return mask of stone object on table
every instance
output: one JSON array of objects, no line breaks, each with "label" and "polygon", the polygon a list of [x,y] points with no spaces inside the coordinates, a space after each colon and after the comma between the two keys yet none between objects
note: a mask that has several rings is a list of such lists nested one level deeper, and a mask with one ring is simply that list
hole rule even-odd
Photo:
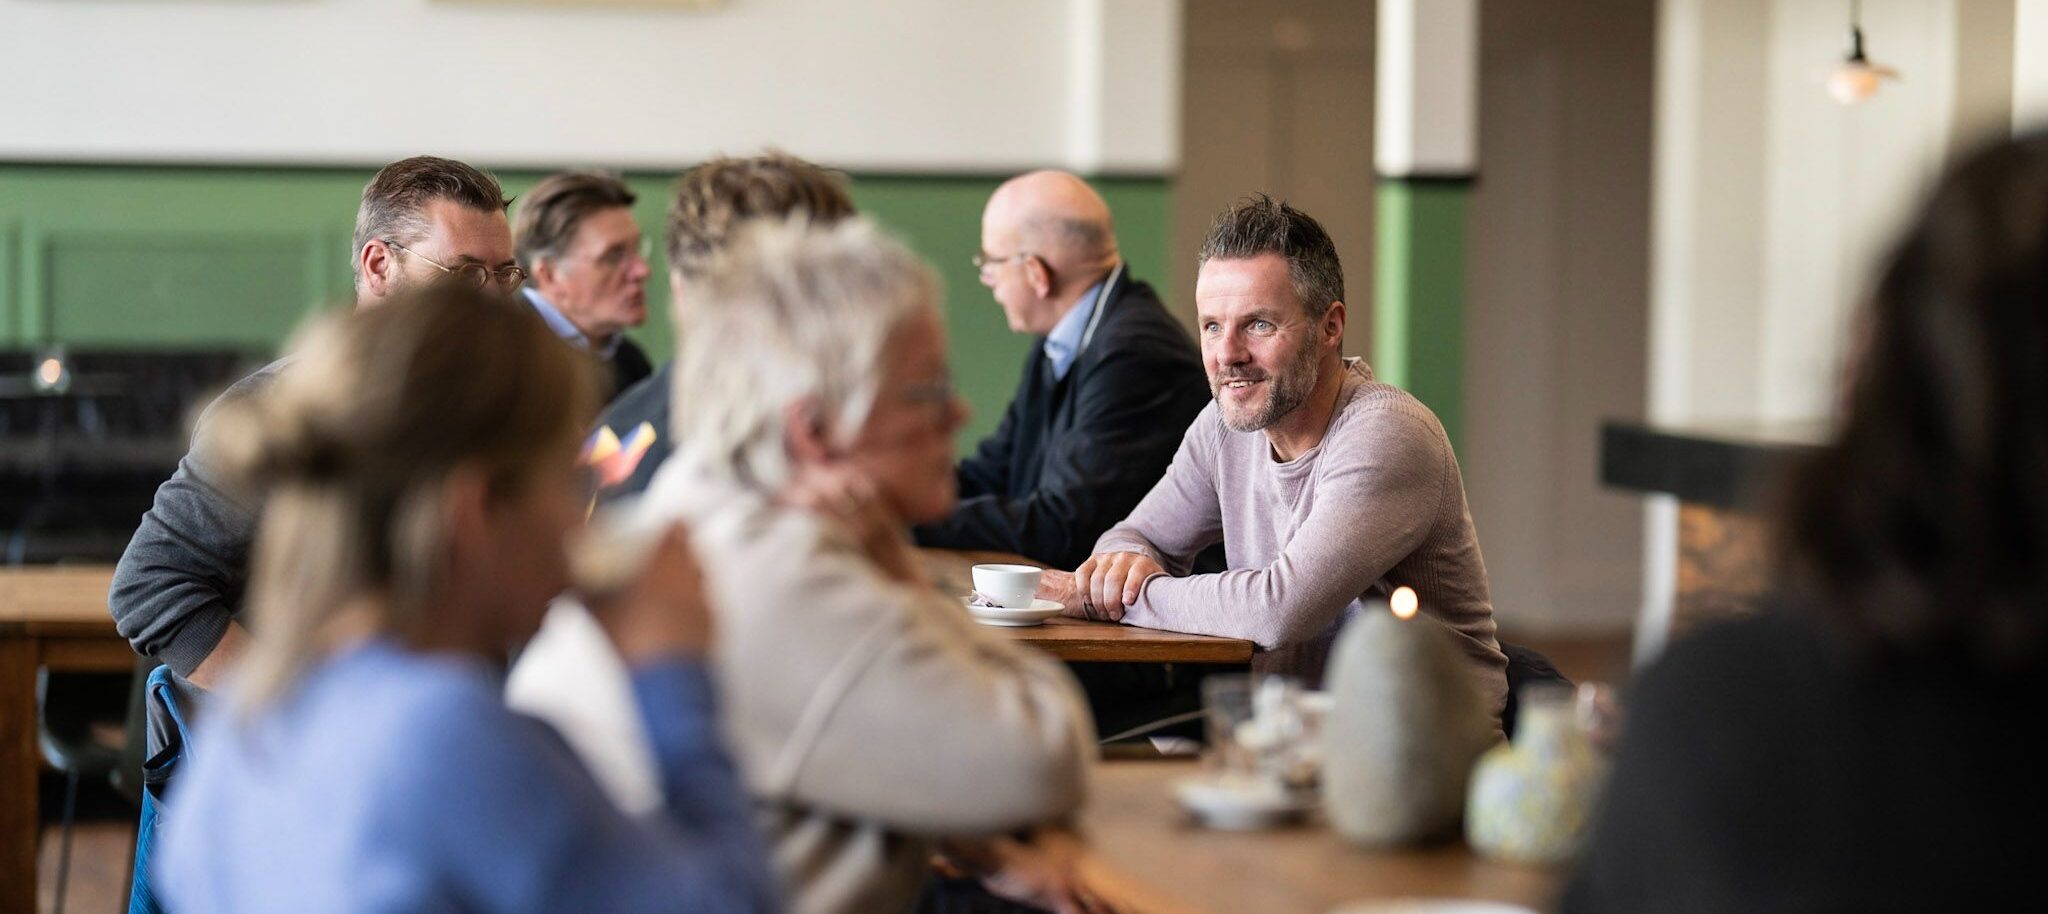
[{"label": "stone object on table", "polygon": [[1398,617],[1381,605],[1359,614],[1340,635],[1330,657],[1327,681],[1331,704],[1324,726],[1322,790],[1326,814],[1334,830],[1354,843],[1371,846],[1399,846],[1455,835],[1462,819],[1468,781],[1475,759],[1500,740],[1499,727],[1450,632],[1424,616]]},{"label": "stone object on table", "polygon": [[[1554,683],[1541,683],[1526,687],[1520,697],[1516,739],[1487,751],[1474,770],[1467,809],[1466,839],[1475,852],[1487,857],[1517,863],[1555,865],[1569,862],[1583,843],[1606,764],[1594,744],[1572,687]],[[1597,693],[1597,687],[1586,688],[1588,697]]]}]

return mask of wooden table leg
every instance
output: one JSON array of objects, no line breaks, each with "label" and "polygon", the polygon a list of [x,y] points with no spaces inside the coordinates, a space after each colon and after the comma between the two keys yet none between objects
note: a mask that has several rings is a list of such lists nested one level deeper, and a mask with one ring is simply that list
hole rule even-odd
[{"label": "wooden table leg", "polygon": [[0,912],[26,912],[35,910],[36,900],[39,803],[35,695],[36,657],[34,641],[18,637],[0,637]]}]

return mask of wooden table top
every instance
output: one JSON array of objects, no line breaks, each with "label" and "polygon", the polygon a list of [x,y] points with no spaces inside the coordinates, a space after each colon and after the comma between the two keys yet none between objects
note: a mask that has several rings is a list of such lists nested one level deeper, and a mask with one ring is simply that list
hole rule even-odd
[{"label": "wooden table top", "polygon": [[[118,637],[106,608],[106,597],[113,573],[111,565],[80,565],[72,566],[32,566],[0,569],[0,633],[71,637]],[[1141,662],[1247,663],[1254,647],[1247,641],[1138,628],[1116,624],[1059,618],[1037,627],[1002,629],[1005,634],[1066,660]],[[928,567],[942,592],[964,594],[971,590],[971,565],[988,562],[1025,562],[1020,556],[996,552],[922,550]]]},{"label": "wooden table top", "polygon": [[1171,796],[1172,781],[1197,772],[1197,763],[1185,760],[1147,761],[1116,760],[1097,764],[1081,825],[1095,860],[1149,911],[1203,914],[1258,911],[1268,914],[1326,914],[1341,905],[1357,901],[1402,898],[1460,898],[1515,903],[1541,911],[1554,910],[1564,875],[1558,870],[1491,862],[1475,857],[1463,843],[1384,851],[1352,847],[1314,817],[1306,824],[1264,831],[1226,833],[1193,825]]},{"label": "wooden table top", "polygon": [[31,566],[0,569],[0,633],[71,637],[118,637],[105,601],[114,571],[111,565],[79,565],[75,566]]},{"label": "wooden table top", "polygon": [[[1174,632],[1060,617],[1035,627],[1002,629],[1013,639],[1023,641],[1064,660],[1107,662],[1249,663],[1255,646],[1251,641]],[[936,586],[945,594],[964,596],[973,590],[971,568],[978,563],[1039,564],[1016,554],[991,551],[927,549],[920,550]]]}]

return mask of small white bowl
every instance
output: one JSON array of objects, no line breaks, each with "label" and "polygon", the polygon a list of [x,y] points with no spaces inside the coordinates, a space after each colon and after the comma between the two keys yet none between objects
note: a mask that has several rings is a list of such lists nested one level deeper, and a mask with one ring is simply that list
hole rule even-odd
[{"label": "small white bowl", "polygon": [[1262,778],[1226,774],[1188,777],[1174,782],[1174,793],[1181,806],[1207,827],[1222,830],[1251,830],[1269,827],[1296,819],[1314,806],[1312,798],[1289,791],[1277,782]]}]

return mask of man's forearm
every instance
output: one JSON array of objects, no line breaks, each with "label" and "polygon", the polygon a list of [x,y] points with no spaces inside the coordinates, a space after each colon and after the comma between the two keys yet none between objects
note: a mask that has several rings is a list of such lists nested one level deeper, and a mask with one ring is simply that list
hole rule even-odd
[{"label": "man's forearm", "polygon": [[185,679],[205,691],[216,691],[223,676],[238,665],[250,642],[250,633],[238,622],[230,621],[221,638],[204,660],[197,665]]}]

